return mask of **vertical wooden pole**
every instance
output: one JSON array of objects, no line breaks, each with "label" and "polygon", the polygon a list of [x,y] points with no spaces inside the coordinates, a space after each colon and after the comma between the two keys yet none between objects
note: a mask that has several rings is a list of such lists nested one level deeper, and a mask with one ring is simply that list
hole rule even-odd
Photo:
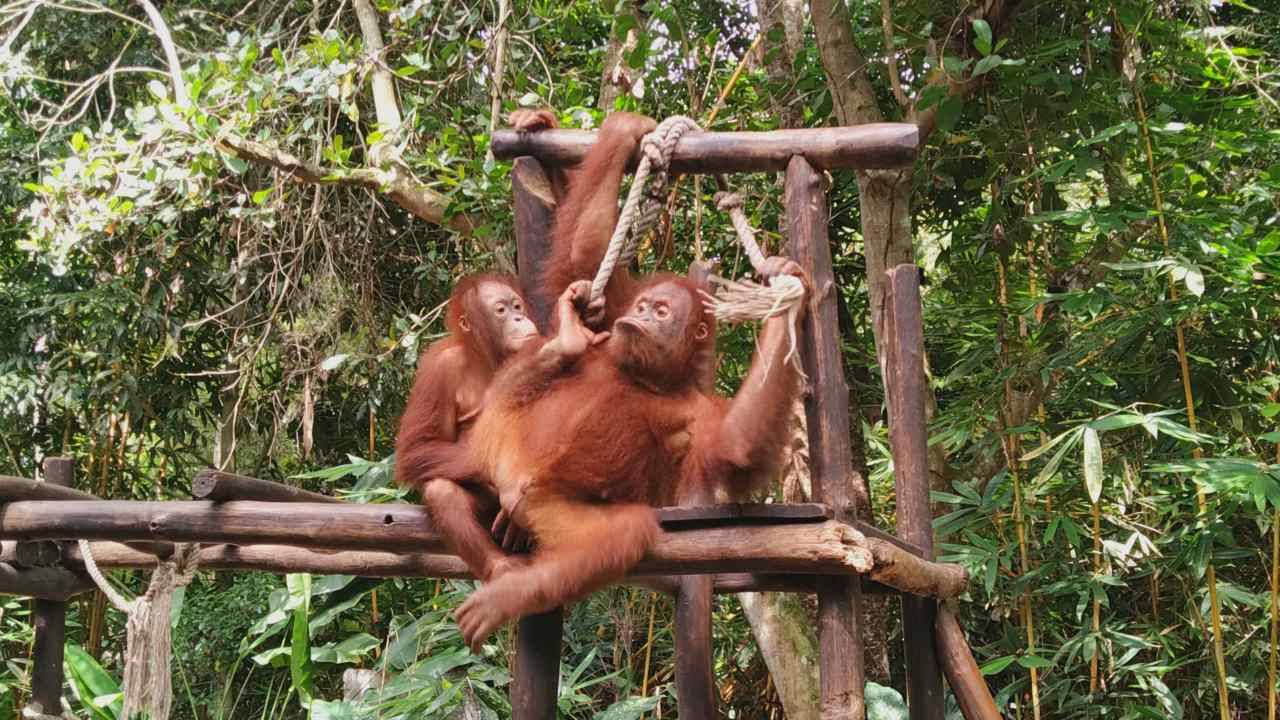
[{"label": "vertical wooden pole", "polygon": [[675,597],[674,638],[676,667],[677,715],[680,719],[709,720],[718,717],[712,657],[712,616],[713,575],[689,575],[679,577],[679,589]]},{"label": "vertical wooden pole", "polygon": [[966,720],[1002,720],[999,712],[968,644],[954,611],[943,604],[937,610],[937,649],[939,661],[956,698],[962,714]]},{"label": "vertical wooden pole", "polygon": [[[31,704],[39,704],[41,713],[48,715],[62,715],[61,699],[64,680],[63,668],[65,633],[66,602],[36,599],[34,603],[33,614],[34,640],[32,655],[31,684]],[[74,485],[74,459],[65,457],[49,457],[44,462],[45,481],[54,484],[69,487]]]},{"label": "vertical wooden pole", "polygon": [[[928,559],[933,560],[933,537],[929,487],[923,330],[918,268],[911,264],[900,264],[886,272],[888,284],[884,311],[888,344],[885,385],[889,408],[891,452],[894,464],[897,528],[898,536],[922,549]],[[944,700],[934,638],[936,603],[933,599],[904,594],[902,598],[902,614],[907,672],[907,699],[911,720],[942,720],[944,712]]]},{"label": "vertical wooden pole", "polygon": [[[546,173],[540,162],[531,157],[519,157],[513,163],[512,178],[518,274],[531,316],[541,331],[547,329],[553,298],[547,298],[541,287],[542,268],[550,252],[550,232],[554,215],[555,201]],[[555,720],[557,708],[563,611],[558,609],[548,613],[521,618],[518,625],[516,665],[511,697],[514,720]]]},{"label": "vertical wooden pole", "polygon": [[547,297],[540,286],[544,265],[550,254],[551,233],[556,202],[549,179],[540,162],[534,158],[525,156],[514,159],[511,176],[512,180],[518,275],[532,318],[539,328],[545,332],[549,324],[549,318],[555,299]]},{"label": "vertical wooden pole", "polygon": [[[831,507],[837,520],[852,521],[857,518],[850,440],[847,385],[844,378],[837,323],[837,296],[827,231],[828,211],[820,174],[801,156],[791,158],[786,173],[785,205],[791,254],[808,272],[814,287],[802,334],[802,360],[814,392],[804,402],[810,437],[811,471],[815,496]],[[862,720],[865,715],[864,691],[865,676],[861,622],[861,587],[856,578],[821,576],[816,579],[822,716],[828,720]]]}]

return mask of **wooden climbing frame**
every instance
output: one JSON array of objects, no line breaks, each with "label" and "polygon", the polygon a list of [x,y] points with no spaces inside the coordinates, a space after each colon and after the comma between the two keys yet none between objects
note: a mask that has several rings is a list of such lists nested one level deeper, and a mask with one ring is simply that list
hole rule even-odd
[{"label": "wooden climbing frame", "polygon": [[[860,720],[865,716],[861,602],[864,592],[901,594],[911,720],[942,720],[944,674],[967,720],[996,720],[1000,717],[952,610],[938,604],[962,594],[966,580],[962,567],[934,562],[927,472],[923,344],[918,275],[914,265],[890,269],[885,312],[888,342],[886,384],[895,479],[898,538],[864,524],[853,479],[848,399],[836,320],[837,298],[830,249],[823,171],[844,168],[896,168],[913,163],[918,139],[912,124],[880,124],[855,127],[743,133],[690,133],[676,146],[671,165],[674,172],[784,171],[788,251],[809,273],[815,288],[802,330],[801,358],[813,389],[805,400],[815,504],[706,506],[710,498],[681,498],[683,507],[658,509],[664,533],[626,582],[676,594],[676,679],[679,717],[698,720],[718,716],[711,652],[712,593],[768,590],[817,593],[821,715],[829,719]],[[420,505],[359,505],[262,480],[211,470],[199,472],[192,484],[193,501],[107,501],[73,489],[74,460],[52,457],[46,464],[44,482],[0,476],[0,593],[36,597],[31,699],[46,708],[60,707],[65,600],[94,586],[83,574],[83,557],[71,539],[87,539],[99,567],[152,567],[173,552],[173,542],[197,542],[201,568],[327,573],[382,577],[468,577],[465,566],[445,549]],[[578,162],[594,140],[592,132],[549,130],[537,133],[495,132],[491,144],[497,158],[511,160],[519,274],[533,314],[544,327],[552,301],[541,292],[539,278],[547,256],[555,201],[543,166]],[[556,716],[563,614],[559,611],[520,620],[511,707],[516,720],[549,720]]]}]

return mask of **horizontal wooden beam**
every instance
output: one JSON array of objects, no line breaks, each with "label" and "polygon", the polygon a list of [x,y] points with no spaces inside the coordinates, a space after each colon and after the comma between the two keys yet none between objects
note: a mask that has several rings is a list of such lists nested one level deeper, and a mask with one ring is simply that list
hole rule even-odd
[{"label": "horizontal wooden beam", "polygon": [[[24,501],[9,503],[0,512],[0,540],[77,539],[127,541],[153,540],[242,545],[281,545],[317,549],[380,551],[394,553],[438,553],[445,549],[424,508],[412,504],[381,504],[278,503],[254,501],[206,502],[208,501]],[[949,598],[962,592],[967,580],[961,566],[924,561],[890,542],[867,536],[850,526],[833,520],[813,523],[719,527],[664,531],[652,551],[635,570],[642,574],[707,574],[737,572],[861,575],[902,591]]]},{"label": "horizontal wooden beam", "polygon": [[0,503],[29,500],[93,500],[97,497],[89,493],[43,481],[7,476],[0,476]]},{"label": "horizontal wooden beam", "polygon": [[192,482],[191,495],[197,499],[221,502],[236,500],[256,500],[260,501],[340,503],[340,499],[281,483],[235,474],[214,469],[205,469],[198,472]]},{"label": "horizontal wooden beam", "polygon": [[[785,170],[792,156],[802,156],[814,167],[827,170],[844,168],[889,169],[908,166],[914,162],[918,146],[918,130],[913,123],[876,123],[856,126],[745,132],[695,132],[684,135],[674,150],[670,171],[678,173],[716,173]],[[579,163],[595,141],[596,132],[562,129],[528,132],[505,129],[493,132],[491,146],[496,157],[506,160],[528,155],[550,165],[571,165]],[[638,151],[631,161],[632,169],[639,158]]]},{"label": "horizontal wooden beam", "polygon": [[93,581],[86,576],[62,567],[19,568],[8,562],[0,562],[0,595],[17,595],[47,600],[64,601],[77,594],[94,588]]},{"label": "horizontal wooden beam", "polygon": [[[316,550],[284,545],[259,545],[241,546],[217,544],[202,547],[199,556],[200,568],[207,570],[257,571],[279,574],[301,573],[354,575],[364,577],[393,577],[471,579],[465,564],[456,556],[427,553],[397,553],[373,551],[346,551]],[[68,544],[63,548],[61,561],[74,570],[59,568],[57,573],[28,573],[17,568],[0,569],[0,594],[21,595],[65,599],[66,592],[77,589],[89,590],[94,587],[85,577],[78,583],[71,581],[84,562],[78,545]],[[815,585],[813,576],[781,573],[717,573],[714,577],[714,591],[720,594],[769,591],[813,593]],[[107,541],[93,541],[91,547],[95,561],[102,568],[151,569],[157,564],[157,556],[122,543]],[[679,586],[673,577],[637,574],[628,578],[625,583],[661,592],[674,593]],[[0,543],[0,563],[12,563],[15,557],[15,542]],[[895,590],[874,581],[863,580],[864,592],[891,593]]]}]

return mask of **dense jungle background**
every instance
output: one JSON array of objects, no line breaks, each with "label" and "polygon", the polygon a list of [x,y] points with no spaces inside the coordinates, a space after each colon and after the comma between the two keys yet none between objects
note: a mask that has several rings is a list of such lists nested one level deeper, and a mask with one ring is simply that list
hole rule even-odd
[{"label": "dense jungle background", "polygon": [[[487,154],[489,133],[516,107],[554,106],[567,127],[596,128],[609,109],[687,115],[718,131],[905,121],[919,125],[923,149],[911,170],[831,173],[829,198],[857,479],[868,488],[875,521],[891,528],[894,498],[878,358],[882,340],[876,319],[887,267],[914,260],[924,269],[926,339],[933,394],[930,459],[940,557],[967,565],[974,581],[959,607],[980,665],[1005,714],[1017,718],[1275,718],[1280,541],[1280,328],[1280,11],[1267,1],[910,0],[437,1],[7,0],[0,12],[0,473],[35,478],[46,455],[74,455],[81,488],[111,498],[184,499],[195,471],[211,464],[364,502],[414,501],[389,484],[394,436],[419,350],[443,333],[442,303],[463,273],[514,264],[509,166]],[[175,715],[183,719],[508,717],[510,630],[473,656],[449,616],[470,583],[202,572],[185,592],[174,634]],[[568,619],[559,711],[565,717],[674,716],[671,599],[621,587],[579,604]],[[714,618],[716,673],[724,713],[736,718],[818,718],[812,600],[791,595],[718,596]],[[77,717],[117,720],[125,623],[99,593],[74,601],[69,615],[68,698]],[[637,262],[681,271],[698,252],[719,258],[728,277],[747,272],[711,183],[684,181]],[[898,604],[879,600],[865,629],[871,718],[905,718]],[[5,597],[0,605],[0,719],[18,717],[28,693],[31,601]],[[766,245],[782,252],[780,177],[761,174],[731,177]],[[754,346],[751,327],[722,331],[721,385],[735,388]],[[799,445],[775,497],[803,500],[809,486]],[[132,594],[145,588],[145,573],[114,574]],[[381,686],[357,696],[344,677]]]}]

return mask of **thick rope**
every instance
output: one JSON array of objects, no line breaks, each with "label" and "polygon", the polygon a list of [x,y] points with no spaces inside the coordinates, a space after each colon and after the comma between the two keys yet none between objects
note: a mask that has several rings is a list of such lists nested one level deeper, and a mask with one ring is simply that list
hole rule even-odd
[{"label": "thick rope", "polygon": [[[715,296],[704,293],[704,304],[719,321],[736,322],[766,319],[785,312],[788,317],[788,332],[789,348],[785,361],[792,362],[804,378],[797,353],[799,316],[805,295],[802,281],[794,276],[785,275],[769,278],[765,285],[747,281],[734,281],[712,276],[711,281],[718,287]],[[714,197],[718,209],[728,213],[741,245],[753,268],[758,272],[763,271],[766,258],[755,238],[755,233],[743,210],[743,197],[735,192],[718,192]]]},{"label": "thick rope", "polygon": [[167,720],[171,711],[172,697],[170,660],[171,656],[171,612],[173,591],[191,582],[198,566],[198,544],[175,544],[172,557],[158,562],[145,594],[128,601],[109,583],[96,564],[88,541],[80,540],[78,544],[89,575],[112,604],[127,615],[126,659],[123,682],[124,716],[129,718],[144,712],[153,720]]},{"label": "thick rope", "polygon": [[[699,128],[693,120],[684,116],[673,116],[664,120],[641,140],[642,155],[605,255],[601,262],[593,282],[590,296],[593,301],[602,295],[616,266],[628,263],[634,257],[639,241],[653,226],[661,211],[663,200],[662,195],[668,179],[667,171],[674,148],[685,133]],[[653,182],[648,182],[652,174]]]}]

